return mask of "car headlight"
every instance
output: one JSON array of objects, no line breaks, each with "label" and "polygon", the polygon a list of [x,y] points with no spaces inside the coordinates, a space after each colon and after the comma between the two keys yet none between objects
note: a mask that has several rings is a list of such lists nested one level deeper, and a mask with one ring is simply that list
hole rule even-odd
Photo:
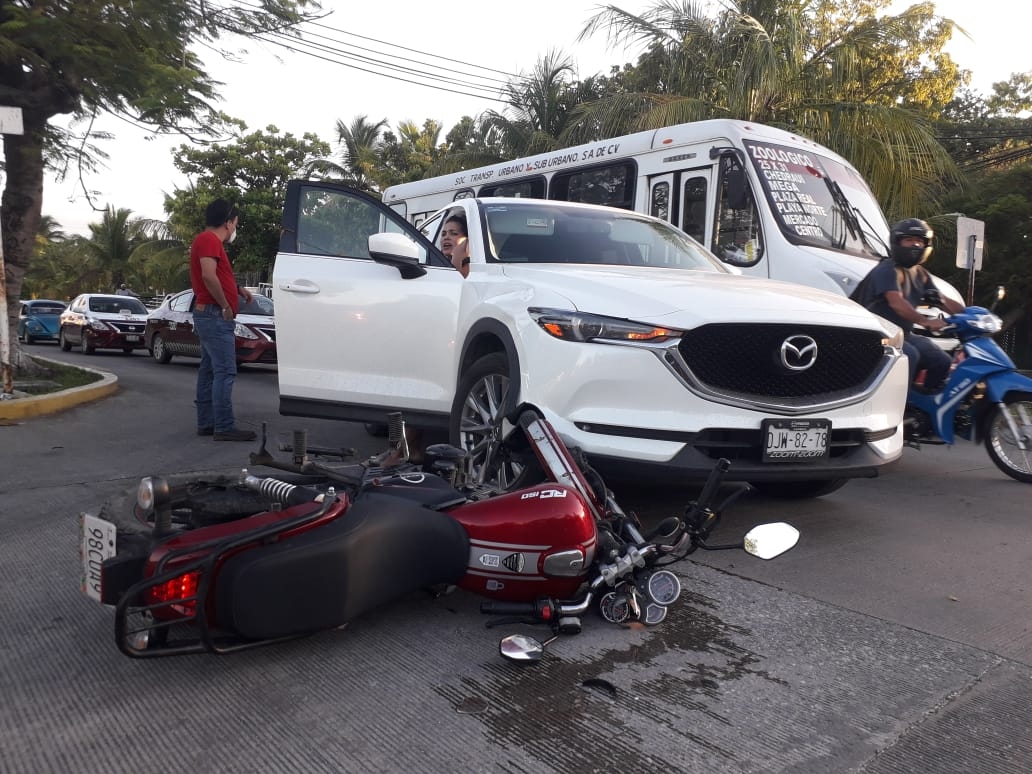
[{"label": "car headlight", "polygon": [[35,319],[31,319],[26,321],[26,329],[32,332],[38,332],[43,330],[43,326]]},{"label": "car headlight", "polygon": [[108,330],[107,324],[100,320],[90,318],[87,321],[87,326],[95,330],[104,331]]},{"label": "car headlight", "polygon": [[901,349],[905,339],[905,332],[898,326],[885,320],[881,320],[883,333],[882,344],[897,349]]},{"label": "car headlight", "polygon": [[237,338],[241,338],[255,340],[259,338],[252,330],[242,323],[237,322],[235,325],[234,334]]},{"label": "car headlight", "polygon": [[543,308],[529,308],[528,312],[538,325],[551,336],[562,340],[582,342],[597,341],[645,342],[653,343],[679,338],[682,332],[678,330],[575,311]]}]

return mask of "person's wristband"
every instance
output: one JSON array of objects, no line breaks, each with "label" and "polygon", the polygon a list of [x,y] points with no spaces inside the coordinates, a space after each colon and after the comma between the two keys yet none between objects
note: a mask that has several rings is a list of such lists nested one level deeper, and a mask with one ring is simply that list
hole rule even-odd
[{"label": "person's wristband", "polygon": [[471,261],[470,257],[467,257],[461,260],[461,266],[466,266],[470,265]]}]

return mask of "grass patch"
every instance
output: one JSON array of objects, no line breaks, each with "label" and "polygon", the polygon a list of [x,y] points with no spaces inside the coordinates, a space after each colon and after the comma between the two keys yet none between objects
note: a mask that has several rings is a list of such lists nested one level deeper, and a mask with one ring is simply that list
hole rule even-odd
[{"label": "grass patch", "polygon": [[95,372],[81,369],[70,365],[41,362],[37,360],[38,372],[33,377],[22,380],[15,380],[14,385],[15,389],[33,395],[47,394],[63,390],[87,385],[101,380],[103,376]]}]

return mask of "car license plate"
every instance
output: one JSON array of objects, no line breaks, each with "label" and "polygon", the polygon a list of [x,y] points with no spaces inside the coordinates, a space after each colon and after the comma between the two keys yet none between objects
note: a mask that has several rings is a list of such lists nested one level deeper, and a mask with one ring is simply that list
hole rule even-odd
[{"label": "car license plate", "polygon": [[116,555],[116,525],[87,513],[82,512],[80,522],[80,555],[82,567],[81,589],[86,595],[99,602],[101,601],[101,565],[104,560]]},{"label": "car license plate", "polygon": [[763,462],[786,462],[822,459],[828,457],[828,442],[831,429],[831,421],[822,419],[767,419],[762,422],[764,441]]},{"label": "car license plate", "polygon": [[126,335],[125,338],[127,342],[137,342],[141,341],[141,336],[137,335]]}]

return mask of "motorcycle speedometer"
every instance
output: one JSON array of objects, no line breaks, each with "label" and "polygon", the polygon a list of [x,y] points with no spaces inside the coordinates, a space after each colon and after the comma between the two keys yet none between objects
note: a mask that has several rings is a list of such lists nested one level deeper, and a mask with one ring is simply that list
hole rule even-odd
[{"label": "motorcycle speedometer", "polygon": [[645,624],[650,626],[660,624],[665,618],[668,611],[668,607],[654,603],[649,603],[645,609],[643,619]]},{"label": "motorcycle speedometer", "polygon": [[645,591],[649,599],[656,604],[666,606],[674,602],[679,596],[681,592],[681,584],[677,576],[669,570],[658,570],[648,576],[645,585]]},{"label": "motorcycle speedometer", "polygon": [[614,591],[610,591],[601,597],[599,601],[599,610],[602,617],[608,622],[618,624],[624,623],[630,617],[630,606],[628,598],[625,594]]}]

